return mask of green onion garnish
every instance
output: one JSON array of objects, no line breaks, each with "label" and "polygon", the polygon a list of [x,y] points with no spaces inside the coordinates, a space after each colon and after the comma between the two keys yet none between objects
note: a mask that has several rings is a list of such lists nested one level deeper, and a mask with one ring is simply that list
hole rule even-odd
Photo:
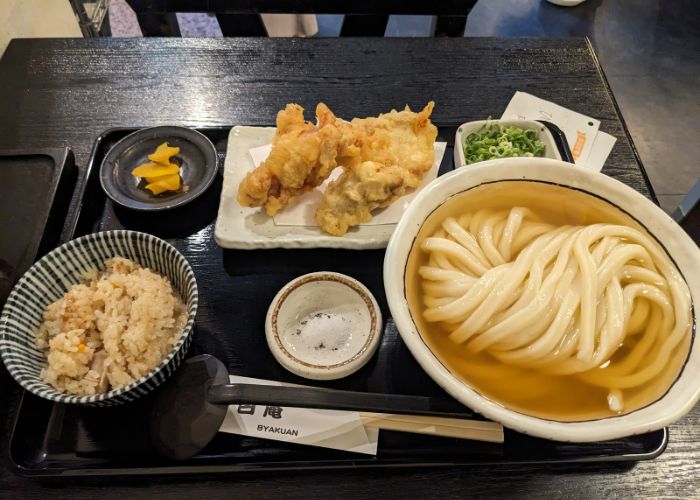
[{"label": "green onion garnish", "polygon": [[478,130],[468,135],[463,146],[466,164],[470,164],[495,158],[544,156],[545,146],[538,138],[537,130],[531,129],[524,129],[512,126],[502,127],[499,123],[488,122]]}]

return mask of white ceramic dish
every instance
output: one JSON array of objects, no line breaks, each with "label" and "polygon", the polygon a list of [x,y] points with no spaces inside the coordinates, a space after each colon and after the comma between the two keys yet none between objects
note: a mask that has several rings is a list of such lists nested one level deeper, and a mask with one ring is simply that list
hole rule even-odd
[{"label": "white ceramic dish", "polygon": [[[554,138],[549,130],[542,124],[536,121],[526,120],[482,120],[478,121],[466,122],[459,126],[455,135],[454,152],[454,163],[456,168],[466,165],[464,153],[462,146],[466,138],[472,133],[477,131],[487,123],[497,123],[503,126],[513,126],[528,129],[533,129],[537,131],[539,138],[545,145],[545,157],[558,160],[562,159],[555,142]],[[565,164],[570,167],[572,164]]]},{"label": "white ceramic dish", "polygon": [[329,248],[372,249],[385,248],[397,224],[361,225],[352,229],[342,237],[332,236],[322,232],[318,226],[298,226],[278,225],[260,208],[241,207],[236,199],[239,185],[247,173],[256,167],[249,153],[250,149],[271,143],[275,132],[274,127],[259,127],[235,126],[230,131],[224,169],[224,180],[215,230],[215,239],[222,248],[244,249],[279,248]]},{"label": "white ceramic dish", "polygon": [[268,346],[279,363],[293,373],[306,378],[318,380],[328,380],[341,378],[350,375],[366,364],[378,348],[382,325],[381,312],[375,299],[366,287],[351,277],[331,272],[318,272],[302,276],[285,285],[274,298],[268,310],[265,327]]},{"label": "white ceramic dish", "polygon": [[[524,180],[551,183],[583,191],[604,199],[631,215],[662,243],[687,281],[694,304],[700,304],[700,273],[698,269],[700,250],[685,232],[661,209],[636,191],[607,176],[587,169],[569,168],[569,164],[549,159],[533,158],[514,158],[488,161],[441,176],[424,189],[411,204],[401,220],[388,246],[384,262],[384,279],[389,308],[404,341],[423,369],[450,394],[465,405],[505,426],[530,435],[561,441],[588,442],[619,438],[625,436],[643,433],[661,428],[684,416],[700,398],[700,342],[694,341],[691,346],[690,354],[680,375],[666,394],[654,403],[627,414],[583,422],[564,422],[538,418],[510,410],[482,396],[450,372],[431,351],[423,341],[411,317],[404,292],[404,277],[406,262],[416,235],[427,216],[452,196],[483,184],[509,180]],[[693,321],[697,325],[697,308],[694,308]]]}]

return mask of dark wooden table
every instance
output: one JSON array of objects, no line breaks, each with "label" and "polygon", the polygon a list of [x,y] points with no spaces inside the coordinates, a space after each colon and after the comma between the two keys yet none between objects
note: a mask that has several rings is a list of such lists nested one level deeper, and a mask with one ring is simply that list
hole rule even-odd
[{"label": "dark wooden table", "polygon": [[[13,40],[0,62],[0,148],[72,147],[79,167],[85,167],[94,140],[105,129],[118,126],[147,126],[165,123],[189,125],[273,125],[276,112],[288,102],[298,102],[309,110],[323,100],[341,116],[372,115],[407,103],[416,108],[432,98],[437,104],[433,118],[440,127],[455,127],[465,121],[499,116],[516,90],[526,91],[601,120],[601,129],[619,138],[603,171],[653,198],[642,166],[590,45],[586,39],[163,39]],[[265,475],[98,480],[88,479],[42,483],[14,475],[7,461],[7,441],[20,390],[0,366],[0,497],[131,497],[135,496],[190,497],[200,492],[203,498],[316,497],[475,496],[482,495],[586,498],[648,496],[696,496],[700,480],[700,408],[671,427],[671,443],[660,459],[636,464],[594,464],[574,466],[525,466],[292,473]]]}]

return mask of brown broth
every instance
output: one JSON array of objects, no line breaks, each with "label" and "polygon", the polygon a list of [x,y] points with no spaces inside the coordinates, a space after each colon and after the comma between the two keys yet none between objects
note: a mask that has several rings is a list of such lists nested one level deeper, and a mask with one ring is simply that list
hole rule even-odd
[{"label": "brown broth", "polygon": [[[484,396],[508,408],[534,416],[565,421],[580,421],[607,417],[616,414],[608,408],[607,398],[608,390],[585,382],[574,375],[558,376],[543,373],[537,370],[506,365],[485,352],[474,353],[448,339],[448,333],[439,324],[427,322],[423,317],[423,291],[418,269],[427,262],[427,254],[419,249],[421,241],[435,232],[445,218],[454,217],[483,208],[501,209],[516,206],[528,207],[549,223],[583,225],[598,223],[609,223],[626,225],[646,232],[636,221],[610,204],[589,194],[550,184],[527,181],[508,181],[481,186],[454,196],[431,214],[421,228],[409,256],[406,269],[406,293],[412,317],[423,339],[444,365],[456,376]],[[685,340],[675,349],[670,362],[661,374],[651,382],[638,388],[624,391],[624,413],[628,413],[654,402],[668,390],[678,376],[689,351],[691,336],[687,335]],[[637,335],[623,345],[613,357],[613,363],[624,356],[642,336]]]}]

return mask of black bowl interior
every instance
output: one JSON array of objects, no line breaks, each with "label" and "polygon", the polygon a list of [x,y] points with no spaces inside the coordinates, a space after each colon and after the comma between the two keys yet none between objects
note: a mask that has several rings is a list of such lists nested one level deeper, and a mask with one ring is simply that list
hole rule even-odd
[{"label": "black bowl interior", "polygon": [[[100,175],[103,188],[110,198],[120,205],[137,210],[159,210],[173,208],[185,204],[201,195],[209,186],[215,177],[217,169],[217,157],[215,148],[208,138],[196,131],[183,127],[163,126],[140,130],[124,138],[111,148],[102,163]],[[138,166],[149,161],[147,157],[163,142],[180,148],[180,152],[170,160],[180,165],[181,187],[178,191],[169,191],[156,195],[145,189],[147,180],[132,176],[131,171]]]}]

